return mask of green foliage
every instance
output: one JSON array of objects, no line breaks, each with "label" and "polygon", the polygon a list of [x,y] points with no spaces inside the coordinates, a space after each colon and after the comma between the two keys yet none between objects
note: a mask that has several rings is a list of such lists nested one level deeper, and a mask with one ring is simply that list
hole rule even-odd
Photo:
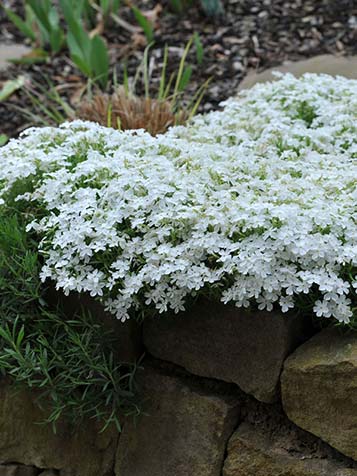
[{"label": "green foliage", "polygon": [[140,10],[140,9],[132,5],[131,8],[138,23],[143,30],[148,43],[151,43],[154,39],[154,29],[152,23],[145,16]]},{"label": "green foliage", "polygon": [[203,10],[207,16],[217,16],[222,15],[224,11],[223,6],[221,0],[199,0],[201,1],[201,5]]},{"label": "green foliage", "polygon": [[[221,0],[200,0],[200,4],[203,11],[207,16],[213,17],[218,16],[224,13],[224,9]],[[180,14],[183,13],[195,3],[191,0],[170,0],[170,5],[173,11]]]},{"label": "green foliage", "polygon": [[[98,83],[103,88],[107,86],[109,70],[109,57],[107,47],[103,39],[98,35],[91,37],[85,29],[85,24],[93,20],[93,4],[87,0],[60,0],[60,5],[65,21],[67,35],[60,25],[60,17],[57,9],[50,0],[26,0],[25,10],[26,15],[24,20],[7,8],[6,13],[12,22],[18,27],[20,31],[34,43],[38,43],[41,48],[49,47],[53,53],[57,53],[63,47],[66,41],[70,52],[71,59],[82,73],[93,81]],[[101,0],[98,8],[103,9],[103,15],[108,15],[119,8],[119,0]]]},{"label": "green foliage", "polygon": [[37,251],[37,244],[25,230],[24,221],[28,219],[29,210],[22,210],[14,214],[9,210],[8,214],[1,210],[0,219],[0,371],[16,381],[41,390],[40,404],[48,414],[46,421],[51,423],[55,431],[58,419],[63,415],[67,416],[78,425],[83,417],[95,418],[102,422],[104,430],[112,422],[121,430],[121,418],[125,415],[136,415],[140,412],[135,397],[134,375],[136,368],[135,364],[121,363],[116,362],[114,337],[111,332],[103,330],[102,326],[88,313],[82,312],[68,319],[59,303],[53,308],[47,302],[47,291],[39,280],[40,260]]},{"label": "green foliage", "polygon": [[68,31],[72,31],[80,28],[84,30],[85,25],[92,26],[89,22],[89,18],[92,13],[92,11],[88,0],[82,0],[78,1],[74,0],[59,0],[59,4],[67,26]]},{"label": "green foliage", "polygon": [[27,2],[34,14],[39,28],[42,41],[42,45],[50,45],[50,48],[53,53],[59,52],[64,43],[64,33],[60,25],[59,15],[57,11],[53,6],[51,0],[27,0]]},{"label": "green foliage", "polygon": [[30,54],[22,56],[23,57],[9,59],[8,61],[14,64],[33,64],[46,62],[49,56],[49,52],[41,48],[33,48]]},{"label": "green foliage", "polygon": [[117,14],[120,6],[120,0],[97,0],[97,2],[93,2],[97,4],[98,4],[104,20],[108,19],[112,14]]},{"label": "green foliage", "polygon": [[6,81],[0,89],[0,102],[4,101],[5,100],[9,97],[16,91],[24,86],[25,82],[25,77],[23,76],[19,76],[15,79]]},{"label": "green foliage", "polygon": [[23,19],[14,13],[9,9],[5,9],[6,12],[9,18],[22,33],[33,42],[39,44],[43,48],[48,48],[54,53],[58,53],[64,45],[64,32],[61,27],[58,11],[53,6],[51,0],[27,0],[25,6],[25,18]]},{"label": "green foliage", "polygon": [[193,36],[193,40],[195,45],[196,53],[196,59],[198,64],[201,65],[202,65],[204,57],[204,48],[200,37],[198,33],[196,31]]},{"label": "green foliage", "polygon": [[5,134],[0,134],[0,147],[4,145],[8,142],[8,136]]},{"label": "green foliage", "polygon": [[193,3],[192,0],[170,0],[170,6],[172,10],[176,13],[182,14],[185,11],[190,7],[191,7]]},{"label": "green foliage", "polygon": [[104,89],[107,85],[109,72],[109,57],[107,48],[103,39],[97,35],[90,37],[83,27],[83,23],[81,20],[82,8],[72,9],[72,0],[60,0],[60,4],[68,27],[67,39],[67,43],[70,53],[71,59],[85,76],[100,84]]},{"label": "green foliage", "polygon": [[68,32],[67,41],[71,58],[78,68],[86,77],[91,78],[94,82],[98,82],[104,90],[108,82],[109,70],[109,57],[106,45],[101,37],[97,35],[91,38],[85,30],[78,28],[78,29]]},{"label": "green foliage", "polygon": [[23,19],[12,11],[11,9],[5,7],[5,11],[8,17],[11,21],[25,37],[29,38],[34,43],[37,39],[35,31],[33,29],[33,22],[35,21],[35,17],[33,12],[29,6],[25,4],[25,18]]},{"label": "green foliage", "polygon": [[313,106],[311,105],[306,101],[301,101],[297,106],[297,111],[296,118],[298,118],[304,121],[305,121],[309,128],[311,126],[313,121],[317,116],[317,115]]}]

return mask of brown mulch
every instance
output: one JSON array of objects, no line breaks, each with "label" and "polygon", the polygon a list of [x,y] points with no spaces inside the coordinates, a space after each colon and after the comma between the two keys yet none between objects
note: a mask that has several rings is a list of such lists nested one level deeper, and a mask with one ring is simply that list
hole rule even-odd
[{"label": "brown mulch", "polygon": [[[156,21],[155,42],[151,50],[154,85],[157,84],[164,44],[168,44],[170,48],[170,69],[176,71],[185,45],[194,32],[199,33],[204,49],[204,61],[202,65],[197,65],[194,49],[188,58],[194,69],[187,95],[193,94],[206,79],[212,78],[200,110],[207,111],[218,107],[219,102],[234,94],[238,85],[249,69],[262,70],[289,60],[297,60],[324,53],[351,55],[357,53],[357,2],[353,0],[224,0],[225,15],[214,20],[205,18],[198,7],[193,7],[181,16],[170,13],[167,0],[137,0],[136,4],[146,11],[162,6],[162,11]],[[73,97],[85,81],[63,53],[43,64],[11,66],[7,71],[0,73],[0,82],[24,73],[30,80],[43,81],[43,76],[48,76],[69,98]],[[121,73],[124,57],[128,61],[129,73],[133,75],[142,57],[145,43],[142,35],[112,23],[104,34],[108,42],[113,67]],[[29,123],[12,108],[11,104],[26,105],[26,100],[22,94],[12,97],[8,104],[0,104],[0,132],[14,136]],[[24,40],[0,9],[0,42],[23,42]],[[122,7],[120,16],[131,25],[136,25],[128,7]],[[22,3],[16,0],[6,0],[2,2],[20,12]]]}]

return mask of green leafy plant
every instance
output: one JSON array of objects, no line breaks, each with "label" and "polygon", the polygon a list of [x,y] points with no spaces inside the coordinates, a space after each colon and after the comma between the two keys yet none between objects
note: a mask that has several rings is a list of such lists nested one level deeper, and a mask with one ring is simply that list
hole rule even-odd
[{"label": "green leafy plant", "polygon": [[[105,25],[112,15],[117,15],[121,4],[120,0],[65,0],[65,4],[69,5],[73,13],[77,19],[82,21],[89,29],[98,27],[98,23],[102,23],[101,27]],[[60,4],[64,3],[60,0]]]},{"label": "green leafy plant", "polygon": [[103,39],[98,34],[92,37],[85,31],[80,17],[82,12],[82,9],[73,10],[72,5],[72,0],[60,0],[60,4],[66,21],[68,26],[67,43],[70,53],[71,59],[82,73],[87,77],[100,84],[104,89],[107,85],[109,72],[109,57],[107,48]]},{"label": "green leafy plant", "polygon": [[0,134],[0,147],[4,145],[8,142],[8,136],[5,134]]},{"label": "green leafy plant", "polygon": [[64,32],[60,24],[60,20],[58,12],[50,0],[27,0],[25,6],[25,18],[23,19],[14,13],[9,9],[5,9],[6,12],[9,18],[25,36],[29,38],[32,42],[37,43],[42,48],[49,48],[51,52],[58,53],[64,45]]},{"label": "green leafy plant", "polygon": [[64,32],[60,25],[59,13],[50,0],[27,0],[28,4],[34,13],[40,32],[42,39],[43,45],[50,45],[51,51],[54,53],[58,53],[64,44]]},{"label": "green leafy plant", "polygon": [[32,42],[36,42],[37,38],[36,33],[33,28],[33,24],[35,20],[35,16],[32,10],[26,3],[24,7],[25,13],[25,18],[23,19],[18,15],[13,12],[10,8],[5,8],[5,11],[8,17],[11,21],[25,37],[29,38]]},{"label": "green leafy plant", "polygon": [[100,13],[102,19],[106,24],[112,15],[117,15],[121,4],[120,0],[87,0],[89,8]]},{"label": "green leafy plant", "polygon": [[94,418],[102,422],[103,430],[113,422],[120,432],[123,415],[137,415],[140,411],[136,401],[134,379],[136,364],[116,362],[114,338],[112,333],[106,330],[87,312],[80,312],[68,319],[60,303],[49,305],[47,290],[39,280],[40,261],[37,251],[37,243],[25,230],[25,220],[33,212],[18,206],[8,196],[8,208],[0,212],[0,367],[2,373],[10,377],[18,384],[25,384],[31,388],[41,390],[39,402],[47,416],[45,421],[52,424],[54,431],[60,416],[66,416],[78,424],[85,417]]},{"label": "green leafy plant", "polygon": [[131,5],[131,8],[136,19],[138,23],[142,29],[148,42],[149,43],[153,42],[154,38],[154,28],[152,22],[142,13],[140,9],[133,5]]},{"label": "green leafy plant", "polygon": [[[57,53],[64,45],[66,40],[70,53],[71,59],[82,73],[93,81],[98,83],[103,89],[107,85],[109,70],[109,57],[107,48],[103,39],[98,35],[91,36],[85,29],[85,20],[91,14],[92,4],[87,0],[76,1],[72,0],[60,0],[60,7],[65,19],[67,35],[60,25],[59,13],[50,0],[27,0],[25,7],[26,16],[24,20],[7,8],[6,12],[10,19],[22,32],[35,43],[37,42],[41,48],[49,47],[53,53]],[[108,1],[101,0],[100,5],[106,15],[120,6],[118,0]],[[35,59],[43,60],[42,56],[36,55]]]},{"label": "green leafy plant", "polygon": [[5,100],[9,97],[16,91],[24,86],[25,82],[25,78],[24,76],[20,76],[15,79],[6,81],[3,85],[0,90],[0,102],[4,101]]},{"label": "green leafy plant", "polygon": [[192,0],[170,0],[169,4],[170,4],[171,9],[176,13],[182,14],[185,10],[192,6]]},{"label": "green leafy plant", "polygon": [[23,56],[19,58],[12,58],[8,60],[10,62],[14,64],[29,64],[42,63],[47,61],[48,57],[48,52],[41,48],[33,48],[30,53],[26,54]]},{"label": "green leafy plant", "polygon": [[107,86],[109,73],[109,57],[106,45],[103,39],[98,34],[91,38],[88,33],[82,29],[79,29],[68,32],[67,41],[70,53],[71,59],[82,73],[89,78],[98,83],[104,88]]},{"label": "green leafy plant", "polygon": [[64,15],[69,28],[72,28],[71,22],[69,19],[69,11],[72,18],[79,22],[84,18],[88,22],[88,16],[93,14],[94,12],[92,8],[91,4],[89,0],[59,0],[59,4]]},{"label": "green leafy plant", "polygon": [[221,0],[200,0],[201,6],[204,12],[207,16],[218,16],[223,14],[224,10]]},{"label": "green leafy plant", "polygon": [[120,0],[99,0],[99,4],[101,9],[105,16],[107,16],[111,13],[117,13],[119,9],[120,5]]},{"label": "green leafy plant", "polygon": [[[203,11],[207,16],[218,16],[224,13],[224,9],[221,0],[200,0],[200,4]],[[194,4],[191,0],[170,0],[170,6],[173,11],[180,14],[184,12]]]}]

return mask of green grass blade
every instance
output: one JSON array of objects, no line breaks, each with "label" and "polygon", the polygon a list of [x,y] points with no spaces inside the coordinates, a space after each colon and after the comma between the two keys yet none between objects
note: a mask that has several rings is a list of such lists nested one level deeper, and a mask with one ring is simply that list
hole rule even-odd
[{"label": "green grass blade", "polygon": [[163,101],[164,97],[165,88],[166,80],[166,74],[168,59],[168,47],[166,43],[164,50],[163,62],[160,80],[159,90],[158,95],[158,99]]},{"label": "green grass blade", "polygon": [[193,40],[192,36],[191,38],[184,49],[184,52],[180,61],[179,68],[176,80],[174,91],[174,96],[176,96],[179,92],[179,88],[184,71],[186,59],[189,51],[191,47]]},{"label": "green grass blade", "polygon": [[140,9],[135,6],[131,6],[132,10],[137,21],[140,26],[143,30],[146,38],[148,42],[149,43],[153,42],[154,38],[154,29],[153,25],[143,14],[140,10]]}]

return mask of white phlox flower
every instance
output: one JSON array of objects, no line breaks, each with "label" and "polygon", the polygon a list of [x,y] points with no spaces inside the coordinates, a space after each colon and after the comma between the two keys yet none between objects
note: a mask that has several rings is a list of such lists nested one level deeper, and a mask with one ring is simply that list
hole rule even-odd
[{"label": "white phlox flower", "polygon": [[148,305],[160,312],[184,310],[187,298],[210,288],[224,302],[245,308],[254,303],[259,309],[271,311],[275,306],[287,313],[305,298],[317,316],[347,322],[353,317],[357,284],[357,81],[323,75],[306,74],[299,80],[288,74],[273,83],[260,84],[225,102],[222,110],[199,116],[186,126],[173,127],[166,134],[153,137],[141,130],[121,132],[89,122],[75,121],[56,128],[32,128],[0,149],[0,207],[6,207],[9,194],[20,181],[29,186],[17,196],[17,202],[33,202],[42,214],[30,217],[27,229],[38,234],[40,251],[44,259],[41,280],[50,279],[67,294],[72,291],[86,292],[102,301],[107,309],[122,321],[132,313]]}]

